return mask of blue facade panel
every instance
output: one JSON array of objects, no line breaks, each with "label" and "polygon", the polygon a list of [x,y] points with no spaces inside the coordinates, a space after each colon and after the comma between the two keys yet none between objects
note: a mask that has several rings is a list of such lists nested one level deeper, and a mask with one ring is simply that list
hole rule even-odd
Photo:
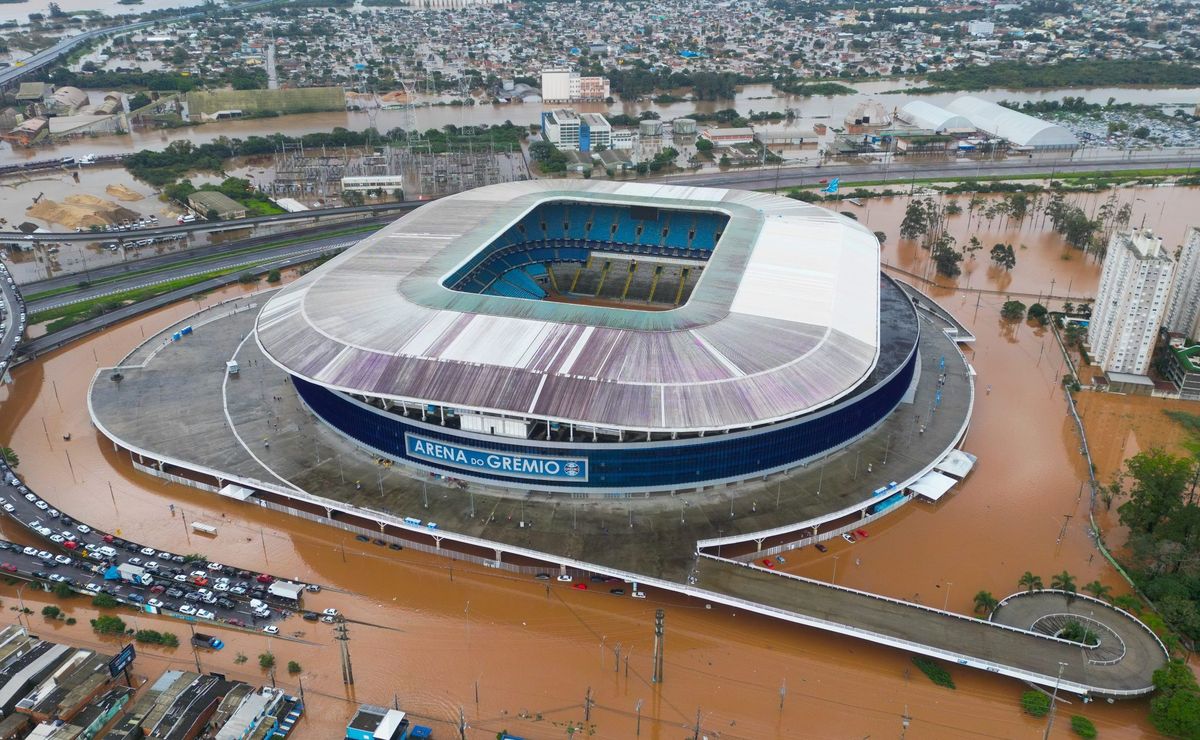
[{"label": "blue facade panel", "polygon": [[546,485],[546,479],[518,474],[490,474],[477,466],[414,456],[405,438],[415,435],[440,442],[507,455],[581,458],[588,475],[553,480],[554,489],[674,489],[698,486],[717,481],[743,479],[802,461],[844,444],[873,427],[895,409],[911,382],[916,364],[917,353],[915,344],[909,356],[891,377],[823,412],[767,427],[697,439],[633,443],[551,443],[474,435],[455,429],[408,419],[376,408],[297,377],[292,378],[299,395],[320,418],[349,437],[393,457],[417,463],[455,477],[484,479],[510,485]]},{"label": "blue facade panel", "polygon": [[580,125],[579,140],[579,152],[590,152],[590,138],[591,134],[590,127],[586,122],[581,121]]}]

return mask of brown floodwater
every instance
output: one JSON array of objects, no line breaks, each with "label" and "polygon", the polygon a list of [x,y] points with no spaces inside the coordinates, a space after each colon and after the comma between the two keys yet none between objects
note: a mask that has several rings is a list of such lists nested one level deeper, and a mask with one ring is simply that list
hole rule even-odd
[{"label": "brown floodwater", "polygon": [[[984,673],[952,668],[958,690],[950,692],[930,684],[902,652],[652,591],[647,600],[617,599],[601,590],[579,591],[407,551],[396,552],[357,542],[350,535],[141,475],[89,425],[85,388],[97,367],[114,363],[140,341],[196,310],[198,302],[188,301],[113,328],[14,370],[15,385],[0,389],[0,436],[19,453],[27,482],[53,504],[92,523],[161,547],[203,552],[228,562],[328,585],[324,593],[306,596],[308,608],[336,606],[349,616],[355,687],[351,692],[342,686],[335,644],[327,627],[292,619],[281,628],[292,640],[221,630],[227,650],[202,656],[205,667],[250,680],[266,680],[254,667],[258,653],[271,649],[281,665],[298,660],[310,710],[298,738],[330,738],[339,734],[356,703],[397,704],[447,738],[462,709],[475,739],[506,729],[529,738],[563,737],[569,722],[582,722],[588,689],[596,703],[590,716],[596,738],[633,738],[641,709],[641,731],[648,739],[689,737],[698,709],[703,733],[724,738],[853,737],[897,735],[907,707],[912,737],[1035,737],[1044,725],[1021,714],[1017,703],[1023,684]],[[1057,380],[1064,371],[1050,334],[1025,325],[1005,326],[998,317],[1001,295],[976,295],[939,287],[932,292],[980,336],[968,355],[979,374],[977,409],[964,447],[981,458],[970,478],[937,506],[913,503],[870,528],[870,537],[853,545],[837,541],[824,556],[810,549],[789,555],[786,569],[849,586],[969,613],[976,590],[1006,596],[1026,569],[1048,578],[1066,568],[1083,584],[1096,578],[1124,592],[1119,578],[1094,551],[1086,531],[1087,497],[1079,495],[1086,474]],[[1077,701],[1065,709],[1091,717],[1106,738],[1149,735],[1144,701],[1082,706]],[[654,609],[667,610],[665,683],[649,683]],[[1058,256],[1031,260],[1021,253],[1011,279],[1032,288],[1045,281],[1035,266],[1059,266]],[[902,209],[898,201],[872,209],[871,226],[895,234]],[[141,666],[193,665],[190,653],[178,650],[142,662]],[[189,521],[213,522],[221,532],[214,541],[188,533],[182,513]],[[1094,286],[1097,266],[1077,259],[1077,278]],[[95,640],[84,628],[54,627],[75,640]],[[245,292],[236,287],[204,297],[201,306]],[[299,682],[281,669],[276,680],[296,691]],[[5,521],[5,536],[25,542],[25,534]],[[1069,722],[1056,723],[1055,737],[1068,737]],[[244,666],[233,662],[240,651],[251,658]],[[619,642],[623,664],[614,664]]]}]

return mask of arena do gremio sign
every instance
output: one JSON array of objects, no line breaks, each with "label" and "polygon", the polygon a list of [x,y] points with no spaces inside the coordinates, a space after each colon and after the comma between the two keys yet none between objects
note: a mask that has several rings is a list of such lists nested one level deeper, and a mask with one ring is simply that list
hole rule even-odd
[{"label": "arena do gremio sign", "polygon": [[484,472],[502,476],[525,477],[559,480],[588,481],[587,458],[549,457],[487,450],[433,440],[407,432],[405,436],[407,452],[409,456],[446,466],[451,466],[468,471]]}]

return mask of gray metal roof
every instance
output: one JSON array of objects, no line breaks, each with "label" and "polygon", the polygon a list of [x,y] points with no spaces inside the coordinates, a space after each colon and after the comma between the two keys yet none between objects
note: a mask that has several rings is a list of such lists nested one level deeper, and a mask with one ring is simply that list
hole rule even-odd
[{"label": "gray metal roof", "polygon": [[[278,293],[264,307],[257,321],[257,338],[266,355],[292,374],[347,392],[508,415],[635,430],[686,431],[729,429],[789,418],[825,406],[853,390],[873,370],[879,353],[879,248],[871,231],[828,210],[790,199],[753,192],[605,181],[543,180],[479,188],[424,205]],[[535,206],[553,199],[724,212],[731,218],[688,303],[666,312],[577,305],[458,292],[445,287],[442,280]]]}]

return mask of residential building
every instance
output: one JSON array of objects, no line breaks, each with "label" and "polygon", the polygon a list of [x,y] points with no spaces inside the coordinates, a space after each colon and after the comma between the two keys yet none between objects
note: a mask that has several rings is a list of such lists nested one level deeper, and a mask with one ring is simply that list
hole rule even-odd
[{"label": "residential building", "polygon": [[1143,376],[1147,374],[1161,323],[1165,315],[1174,271],[1174,262],[1163,246],[1162,239],[1148,230],[1135,230],[1114,233],[1110,241],[1093,314],[1089,324],[1088,341],[1094,363],[1099,365],[1105,372]]},{"label": "residential building", "polygon": [[543,70],[541,75],[542,87],[542,99],[547,102],[603,101],[610,96],[610,83],[608,78],[599,76],[581,76],[579,73],[566,68],[552,68]]},{"label": "residential building", "polygon": [[1168,330],[1180,333],[1192,341],[1200,337],[1200,228],[1191,227],[1177,257],[1173,287],[1164,325]]},{"label": "residential building", "polygon": [[983,38],[992,36],[995,31],[995,25],[992,21],[978,20],[973,20],[968,23],[967,30],[971,36]]},{"label": "residential building", "polygon": [[406,717],[406,713],[400,710],[364,704],[358,710],[347,726],[345,736],[346,740],[403,740],[408,737],[410,722]]}]

